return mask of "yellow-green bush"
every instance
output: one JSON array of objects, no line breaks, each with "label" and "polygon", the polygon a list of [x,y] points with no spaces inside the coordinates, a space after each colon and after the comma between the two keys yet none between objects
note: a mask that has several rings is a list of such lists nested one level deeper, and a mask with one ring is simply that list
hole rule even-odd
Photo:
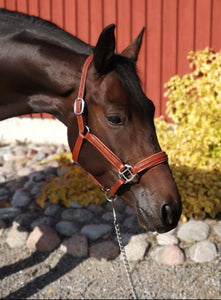
[{"label": "yellow-green bush", "polygon": [[167,90],[166,95],[169,100],[167,103],[167,110],[169,117],[173,120],[173,125],[168,124],[161,118],[156,120],[156,124],[159,141],[162,147],[168,152],[170,164],[182,198],[183,204],[183,214],[188,217],[204,218],[207,215],[213,218],[221,211],[221,52],[215,53],[207,48],[205,50],[191,51],[188,56],[192,72],[181,77],[177,76],[172,77],[165,85]]}]

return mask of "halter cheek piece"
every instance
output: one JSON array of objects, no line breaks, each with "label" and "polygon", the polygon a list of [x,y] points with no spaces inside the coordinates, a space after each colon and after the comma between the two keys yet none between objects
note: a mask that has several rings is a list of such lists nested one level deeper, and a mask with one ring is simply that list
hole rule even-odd
[{"label": "halter cheek piece", "polygon": [[[73,150],[73,160],[77,163],[79,156],[80,152],[84,139],[91,143],[118,171],[119,178],[112,187],[108,188],[103,185],[95,176],[92,176],[94,179],[100,186],[102,188],[112,195],[114,195],[121,186],[130,182],[135,178],[137,174],[145,170],[167,161],[167,154],[164,152],[159,152],[142,160],[133,166],[128,165],[123,163],[113,152],[94,135],[90,132],[89,127],[85,125],[84,115],[85,103],[84,97],[87,72],[89,66],[93,58],[93,55],[90,55],[86,60],[83,66],[81,78],[78,95],[74,102],[74,114],[76,115],[79,129],[79,134]],[[109,197],[106,195],[107,199]]]}]

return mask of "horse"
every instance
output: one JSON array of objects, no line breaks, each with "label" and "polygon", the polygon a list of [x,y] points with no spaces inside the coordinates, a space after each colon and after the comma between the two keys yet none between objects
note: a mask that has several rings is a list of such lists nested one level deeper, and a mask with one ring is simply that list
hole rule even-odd
[{"label": "horse", "polygon": [[69,146],[75,161],[98,181],[104,189],[108,200],[115,196],[120,197],[135,210],[139,222],[142,227],[149,231],[166,232],[176,227],[182,211],[181,199],[167,160],[167,155],[161,150],[157,137],[154,124],[154,103],[143,93],[137,73],[136,66],[144,32],[144,27],[138,36],[120,53],[115,52],[115,25],[111,24],[103,29],[95,46],[87,44],[52,23],[37,17],[1,9],[0,18],[0,120],[16,116],[35,113],[49,113],[66,125]]}]

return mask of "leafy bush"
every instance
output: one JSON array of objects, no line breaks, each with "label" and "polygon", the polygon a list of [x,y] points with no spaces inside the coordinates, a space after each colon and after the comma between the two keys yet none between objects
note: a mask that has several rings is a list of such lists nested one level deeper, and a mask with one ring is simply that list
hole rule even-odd
[{"label": "leafy bush", "polygon": [[56,177],[50,182],[43,186],[40,193],[37,196],[36,203],[42,207],[43,207],[47,199],[54,204],[60,203],[66,207],[70,207],[72,201],[76,201],[83,206],[87,206],[92,203],[97,204],[103,204],[106,200],[104,194],[98,187],[98,186],[90,176],[79,166],[71,164],[71,154],[64,153],[60,153],[56,158],[59,162],[61,167],[64,171],[61,177]]},{"label": "leafy bush", "polygon": [[192,72],[181,77],[177,76],[172,77],[165,85],[167,90],[165,95],[168,97],[167,108],[168,115],[173,120],[173,125],[166,123],[162,118],[156,119],[156,124],[159,141],[162,147],[168,152],[170,164],[182,198],[183,204],[183,214],[187,217],[204,218],[207,214],[214,219],[221,210],[221,52],[215,53],[211,50],[207,48],[205,50],[191,51],[188,56]]}]

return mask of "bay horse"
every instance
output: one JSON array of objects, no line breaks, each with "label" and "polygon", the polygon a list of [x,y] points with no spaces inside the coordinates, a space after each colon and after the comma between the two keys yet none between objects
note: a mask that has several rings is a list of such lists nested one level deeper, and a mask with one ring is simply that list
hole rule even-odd
[{"label": "bay horse", "polygon": [[87,44],[58,27],[54,24],[36,17],[1,9],[0,18],[0,120],[20,115],[45,112],[53,115],[67,126],[68,143],[73,154],[73,158],[103,186],[112,195],[118,195],[128,203],[136,212],[140,225],[150,231],[166,232],[172,229],[177,225],[181,212],[181,199],[167,161],[167,156],[161,149],[157,139],[154,123],[154,106],[152,101],[147,98],[142,90],[136,70],[136,63],[141,45],[144,29],[140,33],[134,41],[120,54],[115,52],[115,37],[114,33],[115,25],[111,24],[102,31],[95,47]]}]

